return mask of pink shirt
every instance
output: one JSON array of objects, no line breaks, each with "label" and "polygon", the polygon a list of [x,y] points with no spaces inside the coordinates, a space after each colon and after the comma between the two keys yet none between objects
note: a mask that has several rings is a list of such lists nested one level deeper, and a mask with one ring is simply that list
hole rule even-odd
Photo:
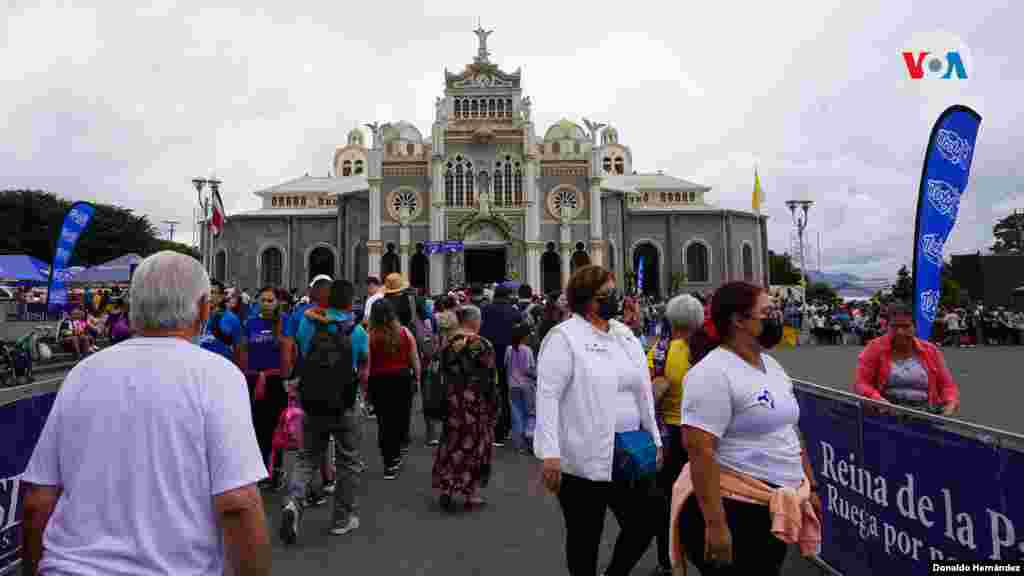
[{"label": "pink shirt", "polygon": [[[855,392],[870,399],[882,400],[882,394],[888,382],[892,364],[892,336],[887,334],[871,341],[860,354],[855,376]],[[914,338],[913,343],[913,353],[928,373],[928,387],[929,405],[943,405],[955,400],[959,402],[959,390],[950,372],[945,364],[942,352],[930,342]]]}]

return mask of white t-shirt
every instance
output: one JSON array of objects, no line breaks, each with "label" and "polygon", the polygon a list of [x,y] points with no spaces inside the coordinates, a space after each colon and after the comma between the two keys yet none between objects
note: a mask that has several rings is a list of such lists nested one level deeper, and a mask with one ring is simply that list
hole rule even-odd
[{"label": "white t-shirt", "polygon": [[766,373],[753,367],[732,351],[719,347],[711,352],[688,372],[685,378],[682,408],[682,424],[703,430],[719,438],[717,459],[721,465],[775,485],[798,487],[804,478],[801,443],[796,431],[799,418],[799,406],[792,390],[792,384],[784,370],[772,356],[761,354]]},{"label": "white t-shirt", "polygon": [[179,338],[134,338],[100,352],[79,363],[64,380],[22,480],[39,485],[63,487],[63,492],[45,530],[41,574],[224,574],[224,548],[212,497],[268,477],[253,429],[247,385],[241,372],[224,358]]}]

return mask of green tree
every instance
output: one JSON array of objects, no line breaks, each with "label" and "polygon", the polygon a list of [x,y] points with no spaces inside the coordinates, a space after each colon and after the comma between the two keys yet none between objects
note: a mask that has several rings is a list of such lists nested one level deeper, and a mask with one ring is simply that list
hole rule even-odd
[{"label": "green tree", "polygon": [[[55,242],[67,212],[73,203],[50,192],[31,190],[7,190],[0,193],[0,222],[13,223],[13,233],[0,235],[0,251],[27,254],[48,262],[52,260]],[[77,244],[70,265],[90,266],[108,261],[128,253],[136,253],[145,256],[159,250],[162,246],[156,236],[156,230],[146,217],[135,215],[132,210],[117,206],[104,204],[96,204],[96,212],[89,226]]]},{"label": "green tree", "polygon": [[201,260],[201,256],[199,252],[195,247],[180,243],[162,239],[156,239],[152,252],[154,253],[161,251],[168,250],[191,256],[197,260]]},{"label": "green tree", "polygon": [[838,295],[834,289],[829,284],[822,282],[808,284],[806,291],[806,298],[808,302],[822,302],[833,303],[838,299]]},{"label": "green tree", "polygon": [[788,253],[777,254],[769,249],[769,261],[770,283],[774,285],[796,285],[800,283],[801,277],[801,272],[799,268],[794,265],[792,258]]},{"label": "green tree", "polygon": [[940,305],[947,308],[959,306],[963,304],[966,296],[963,292],[959,283],[954,279],[955,275],[952,263],[948,261],[944,263],[941,274],[941,292]]},{"label": "green tree", "polygon": [[1024,254],[1024,211],[1016,211],[999,220],[993,227],[993,233],[995,241],[990,250],[995,254]]},{"label": "green tree", "polygon": [[913,281],[910,272],[904,264],[899,270],[897,274],[897,282],[892,287],[892,294],[893,298],[899,301],[908,303],[912,300],[913,292]]}]

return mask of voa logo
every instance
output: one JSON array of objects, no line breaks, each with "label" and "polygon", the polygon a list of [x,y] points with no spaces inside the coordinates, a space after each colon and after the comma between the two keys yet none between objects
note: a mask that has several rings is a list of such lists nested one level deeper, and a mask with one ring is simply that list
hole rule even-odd
[{"label": "voa logo", "polygon": [[968,76],[961,55],[959,51],[949,51],[943,56],[926,51],[904,51],[902,55],[910,78],[914,80],[929,79],[941,79],[946,80],[953,79],[966,80]]}]

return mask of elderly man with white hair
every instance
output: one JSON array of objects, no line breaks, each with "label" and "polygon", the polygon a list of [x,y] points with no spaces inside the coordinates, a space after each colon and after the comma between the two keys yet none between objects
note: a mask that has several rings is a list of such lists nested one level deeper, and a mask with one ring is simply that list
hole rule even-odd
[{"label": "elderly man with white hair", "polygon": [[688,341],[691,334],[699,330],[704,322],[704,306],[692,295],[680,295],[673,298],[666,304],[659,340],[648,353],[648,364],[654,389],[657,420],[664,448],[664,464],[658,475],[658,491],[663,497],[659,520],[661,524],[657,532],[659,574],[672,574],[669,541],[671,493],[673,484],[688,459],[682,440],[681,428],[683,388],[683,380],[691,365]]},{"label": "elderly man with white hair", "polygon": [[245,376],[229,361],[196,345],[210,312],[210,279],[200,263],[190,256],[167,251],[146,258],[136,269],[131,284],[130,322],[136,336],[79,362],[64,380],[22,480],[29,486],[24,505],[26,569],[28,574],[224,574],[226,566],[234,575],[270,575],[271,553],[262,500],[255,484],[268,476],[254,435]]}]

